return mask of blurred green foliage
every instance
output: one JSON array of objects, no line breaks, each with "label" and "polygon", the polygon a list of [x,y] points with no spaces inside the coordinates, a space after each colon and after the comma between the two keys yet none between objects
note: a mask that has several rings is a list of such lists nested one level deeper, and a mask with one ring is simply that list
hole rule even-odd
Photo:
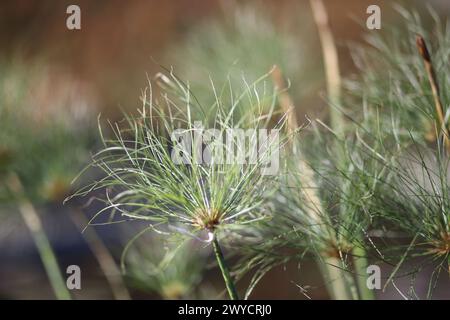
[{"label": "blurred green foliage", "polygon": [[[79,96],[60,97],[45,99],[45,94],[39,94],[39,90],[46,90],[52,92],[54,79],[49,76],[50,69],[42,62],[26,62],[17,60],[11,61],[0,61],[0,170],[2,177],[0,187],[0,201],[9,202],[14,201],[15,196],[8,189],[5,185],[8,175],[12,173],[16,174],[23,185],[27,197],[34,202],[62,201],[71,189],[70,183],[74,176],[78,172],[89,157],[89,150],[95,142],[92,117],[96,118],[92,110],[80,108],[83,97]],[[69,80],[67,86],[73,85]]]},{"label": "blurred green foliage", "polygon": [[[168,63],[173,66],[174,74],[185,81],[200,103],[210,107],[216,99],[212,93],[212,82],[220,95],[221,89],[230,91],[226,94],[237,96],[247,89],[243,83],[253,83],[265,74],[271,71],[274,65],[278,66],[289,81],[291,87],[290,91],[295,101],[299,103],[306,93],[316,86],[322,78],[320,59],[313,59],[313,52],[318,49],[311,40],[309,29],[314,27],[312,20],[297,7],[293,7],[291,11],[283,13],[283,20],[277,18],[274,13],[260,5],[241,5],[226,7],[227,14],[221,19],[208,20],[198,23],[187,35],[183,40],[174,44],[168,49],[167,58]],[[260,83],[260,89],[267,91],[266,95],[270,95],[274,91],[274,86],[269,77],[268,82]],[[210,109],[207,118],[211,121],[211,116],[216,112]],[[222,99],[226,105],[226,95]],[[232,97],[227,103],[231,105]],[[255,107],[249,104],[248,109]],[[282,90],[287,88],[277,88]]]}]

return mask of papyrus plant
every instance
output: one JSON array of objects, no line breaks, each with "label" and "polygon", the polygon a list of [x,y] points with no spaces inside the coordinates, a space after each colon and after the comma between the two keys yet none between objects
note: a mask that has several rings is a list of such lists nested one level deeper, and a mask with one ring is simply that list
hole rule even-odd
[{"label": "papyrus plant", "polygon": [[[368,197],[361,207],[376,217],[375,228],[385,231],[377,234],[388,244],[379,249],[380,256],[394,266],[391,276],[387,279],[385,287],[401,275],[419,272],[430,264],[434,266],[427,295],[430,299],[436,285],[439,274],[444,270],[448,271],[449,243],[449,226],[448,128],[449,82],[448,71],[449,33],[445,23],[441,21],[437,14],[431,11],[431,24],[427,25],[418,14],[398,8],[405,21],[403,26],[387,28],[383,35],[368,37],[369,46],[356,49],[355,60],[361,69],[360,84],[353,81],[348,83],[349,92],[358,97],[363,105],[363,113],[355,114],[354,123],[358,124],[354,130],[361,145],[360,158],[364,159],[364,170],[359,173],[370,183],[362,185]],[[408,293],[401,294],[406,298],[418,298],[413,284]],[[413,270],[400,272],[406,261]],[[408,243],[402,246],[399,236]]]},{"label": "papyrus plant", "polygon": [[[324,78],[320,69],[320,61],[313,58],[313,51],[321,49],[312,40],[311,34],[315,33],[315,27],[311,18],[294,9],[285,14],[287,18],[281,23],[277,23],[277,17],[258,6],[249,6],[226,7],[232,9],[233,14],[220,21],[206,21],[193,28],[185,41],[170,48],[168,57],[170,63],[174,63],[178,72],[191,81],[192,86],[200,96],[209,95],[209,88],[205,84],[205,78],[226,79],[235,84],[240,85],[242,71],[251,79],[272,68],[271,77],[274,84],[273,88],[279,91],[276,111],[289,113],[288,122],[289,130],[294,130],[306,120],[298,116],[307,112],[307,108],[302,99],[317,87],[318,80]],[[286,155],[291,163],[289,172],[285,172],[285,176],[294,175],[296,182],[309,187],[301,188],[299,184],[290,189],[295,199],[310,202],[307,206],[315,208],[309,211],[312,222],[321,224],[315,211],[322,211],[318,191],[316,177],[303,158],[302,153],[299,149],[295,156]],[[328,73],[328,85],[333,106],[330,110],[335,125],[340,129],[339,113],[334,111],[335,104],[339,104],[340,78],[335,45],[328,40],[333,40],[326,20],[319,22],[320,39],[325,39],[324,49],[325,63]],[[325,262],[320,258],[325,280],[329,285],[330,296],[350,297],[349,290],[343,279],[349,272],[340,272],[340,259],[334,257]],[[271,250],[270,254],[265,255],[262,270],[267,270],[282,250]],[[293,225],[278,225],[275,219],[269,225],[272,230],[265,230],[270,234],[274,235],[285,227],[292,231]],[[292,240],[294,247],[302,247],[303,243],[297,239]],[[318,17],[323,16],[323,7],[320,7]],[[253,279],[259,279],[263,273],[258,273]],[[267,241],[269,236],[267,233],[263,241]],[[341,293],[332,293],[337,290]],[[300,254],[300,249],[295,255]],[[283,261],[288,257],[284,256]]]},{"label": "papyrus plant", "polygon": [[[328,17],[322,1],[311,1],[311,6],[321,43],[326,74],[330,121],[328,126],[318,119],[321,126],[314,126],[316,129],[325,128],[324,132],[317,129],[301,141],[295,141],[292,150],[283,157],[285,163],[283,178],[275,195],[271,200],[274,206],[274,214],[270,223],[260,224],[250,235],[253,244],[239,269],[248,270],[259,265],[258,271],[250,288],[274,265],[291,260],[299,261],[306,257],[315,257],[329,290],[330,296],[336,299],[373,299],[373,294],[367,290],[364,277],[367,260],[365,233],[371,218],[350,201],[360,201],[364,195],[358,194],[354,186],[358,184],[359,177],[353,173],[355,165],[351,156],[353,152],[351,146],[346,144],[344,137],[347,125],[341,110],[341,79],[336,46],[328,22]],[[278,106],[285,110],[293,109],[294,104],[293,99],[285,92],[281,92]],[[273,79],[279,89],[286,88],[285,81],[278,68],[278,73],[274,73]],[[295,130],[299,122],[294,112],[289,114],[289,130]]]},{"label": "papyrus plant", "polygon": [[[231,299],[237,299],[238,295],[219,243],[223,237],[227,237],[238,228],[243,228],[265,218],[265,195],[271,191],[278,175],[267,175],[263,173],[269,159],[277,153],[284,143],[282,139],[273,139],[270,134],[257,144],[257,161],[223,161],[222,155],[231,154],[241,150],[245,146],[233,139],[225,143],[221,138],[241,126],[245,128],[265,129],[268,121],[262,110],[263,105],[274,105],[275,95],[266,96],[260,85],[266,81],[267,75],[250,84],[243,81],[243,89],[234,91],[232,87],[221,91],[212,86],[211,93],[215,98],[215,102],[206,108],[217,110],[213,127],[219,135],[215,142],[219,149],[212,146],[211,141],[206,145],[195,139],[204,129],[197,124],[203,119],[201,114],[194,114],[191,110],[204,109],[191,90],[172,74],[158,76],[158,81],[164,86],[157,98],[150,87],[142,97],[143,105],[136,116],[127,116],[123,122],[111,125],[110,135],[101,134],[105,147],[94,154],[91,166],[103,172],[103,177],[79,190],[75,195],[83,196],[100,189],[105,191],[105,197],[100,199],[106,205],[91,220],[101,219],[102,214],[117,214],[120,220],[134,219],[146,221],[151,230],[162,224],[182,234],[203,238],[207,242],[211,243]],[[184,148],[178,150],[179,142],[174,132],[184,134],[191,138]],[[272,129],[280,129],[284,123],[283,116]],[[200,148],[202,153],[188,151]],[[206,163],[204,150],[209,150]],[[222,152],[216,152],[223,146]],[[223,103],[222,96],[227,97]]]}]

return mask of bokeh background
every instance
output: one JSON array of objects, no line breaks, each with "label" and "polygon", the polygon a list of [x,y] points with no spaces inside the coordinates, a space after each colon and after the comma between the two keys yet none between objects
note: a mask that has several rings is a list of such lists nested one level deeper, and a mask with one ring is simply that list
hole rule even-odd
[{"label": "bokeh background", "polygon": [[[220,23],[229,19],[239,5],[240,1],[190,0],[165,1],[159,0],[111,0],[81,1],[17,0],[19,1],[0,1],[0,103],[23,109],[25,114],[32,114],[32,119],[14,122],[15,131],[26,132],[32,127],[67,121],[75,137],[73,146],[84,138],[86,148],[95,147],[96,125],[97,115],[101,113],[103,118],[119,119],[123,110],[134,110],[140,106],[139,97],[149,77],[162,70],[161,66],[180,70],[186,42],[209,21]],[[69,191],[64,184],[68,178],[56,180],[42,180],[48,190],[45,202],[37,196],[30,196],[41,217],[62,269],[71,264],[80,265],[82,272],[82,289],[72,292],[76,298],[91,299],[113,299],[110,287],[84,236],[80,234],[79,226],[86,222],[73,219],[74,212],[89,217],[95,212],[96,206],[83,207],[85,198],[64,206],[62,201]],[[15,299],[50,299],[54,297],[30,234],[11,203],[7,199],[1,203],[0,234],[0,298]],[[310,78],[313,85],[296,100],[300,113],[320,116],[324,109],[324,85],[317,36],[313,25],[308,1],[273,0],[269,1],[245,1],[247,6],[263,7],[275,25],[289,25],[291,35],[316,54],[307,58],[298,56],[301,63],[313,66],[302,78]],[[395,23],[399,17],[392,8],[393,1],[359,0],[327,0],[326,4],[330,17],[333,33],[338,42],[343,74],[348,75],[354,71],[348,44],[362,39],[367,5],[376,4],[382,8],[383,23]],[[256,289],[253,298],[306,299],[297,285],[307,288],[310,298],[328,298],[315,265],[306,261],[301,266],[289,265],[273,270]],[[125,245],[141,226],[138,222],[126,225],[97,226],[94,230],[117,262]],[[23,141],[37,135],[33,133],[16,138],[28,161],[38,162],[48,150],[46,144],[33,141]],[[203,280],[209,298],[220,297],[222,285],[218,273],[210,269]],[[76,3],[81,9],[81,30],[67,30],[66,25],[66,7]],[[128,284],[128,289],[132,298],[161,298],[156,293]],[[426,1],[433,6],[445,17],[450,7],[449,1]],[[399,299],[398,293],[389,289],[378,296],[389,299]],[[417,287],[426,288],[429,280],[416,278]],[[421,1],[403,1],[407,7],[420,7]],[[437,288],[436,296],[445,297],[445,284]],[[409,279],[399,279],[398,284],[408,285]],[[0,139],[7,139],[2,128],[0,126]],[[63,135],[58,131],[54,131],[54,140]],[[29,144],[45,148],[36,151]],[[302,89],[293,84],[291,92]],[[40,167],[31,167],[32,175]],[[63,113],[63,120],[53,115]],[[66,148],[73,147],[65,141]],[[255,14],[256,19],[264,18]],[[247,54],[257,55],[258,51]]]}]

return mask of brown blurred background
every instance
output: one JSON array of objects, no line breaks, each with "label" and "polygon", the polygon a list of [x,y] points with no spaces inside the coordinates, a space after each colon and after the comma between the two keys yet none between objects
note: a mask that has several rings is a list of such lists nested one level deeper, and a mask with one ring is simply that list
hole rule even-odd
[{"label": "brown blurred background", "polygon": [[[151,74],[158,69],[158,63],[169,67],[172,62],[165,59],[164,52],[166,47],[181,39],[198,23],[215,16],[220,19],[227,15],[225,1],[197,0],[162,1],[154,0],[132,0],[124,2],[119,0],[79,1],[45,1],[21,0],[17,1],[2,1],[0,5],[0,27],[1,55],[20,56],[28,59],[45,58],[56,68],[62,72],[78,79],[89,86],[98,98],[98,103],[102,108],[113,109],[119,105],[135,108],[141,90],[146,83],[145,72]],[[383,11],[383,18],[389,19],[391,10],[384,1],[346,0],[344,1],[326,1],[334,34],[342,45],[347,41],[357,39],[361,31],[360,22],[365,21],[367,5],[372,4],[379,4]],[[282,21],[285,14],[294,8],[301,13],[310,11],[308,1],[280,0],[282,1],[253,1],[269,8],[275,20]],[[65,25],[67,16],[66,9],[69,4],[78,4],[81,9],[81,30],[68,30]],[[350,62],[345,53],[345,46],[341,46],[343,61]]]}]

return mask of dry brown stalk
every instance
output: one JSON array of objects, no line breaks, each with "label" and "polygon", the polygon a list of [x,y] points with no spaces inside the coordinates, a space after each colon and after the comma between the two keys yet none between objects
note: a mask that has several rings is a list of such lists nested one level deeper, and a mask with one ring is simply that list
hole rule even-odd
[{"label": "dry brown stalk", "polygon": [[444,109],[440,97],[440,91],[439,86],[434,68],[428,48],[424,39],[421,35],[417,35],[416,40],[416,44],[419,52],[424,62],[429,82],[431,87],[434,100],[437,117],[437,123],[440,131],[441,129],[443,133],[444,146],[445,145],[447,152],[450,152],[450,148],[449,131],[445,122]]},{"label": "dry brown stalk", "polygon": [[287,89],[287,86],[280,68],[275,65],[272,70],[271,74],[273,83],[278,91],[278,101],[282,110],[287,116],[287,128],[289,133],[293,133],[298,127],[298,123],[294,107],[294,103],[290,95],[285,89]]},{"label": "dry brown stalk", "polygon": [[[312,224],[322,229],[321,231],[331,236],[332,235],[327,228],[320,214],[323,210],[322,204],[319,196],[317,192],[319,189],[314,177],[314,172],[299,153],[298,172],[301,175],[302,187],[299,195],[308,203],[306,206],[309,215],[314,222]],[[345,272],[336,266],[342,265],[339,257],[333,257],[326,254],[319,260],[319,265],[323,270],[332,289],[333,298],[347,300],[352,298],[347,293],[345,282]],[[274,66],[271,74],[274,85],[278,91],[278,101],[281,108],[287,117],[287,129],[289,133],[293,133],[298,127],[298,123],[293,100],[286,90],[286,84],[281,70],[278,66]]]},{"label": "dry brown stalk", "polygon": [[[338,55],[337,49],[331,29],[329,24],[329,20],[327,12],[322,0],[310,0],[310,4],[312,9],[314,19],[317,27],[322,49],[327,85],[327,90],[331,105],[338,106],[341,101],[341,80]],[[343,117],[339,111],[333,108],[330,108],[330,112],[331,126],[335,132],[340,133],[343,131],[344,125],[344,121]]]}]

